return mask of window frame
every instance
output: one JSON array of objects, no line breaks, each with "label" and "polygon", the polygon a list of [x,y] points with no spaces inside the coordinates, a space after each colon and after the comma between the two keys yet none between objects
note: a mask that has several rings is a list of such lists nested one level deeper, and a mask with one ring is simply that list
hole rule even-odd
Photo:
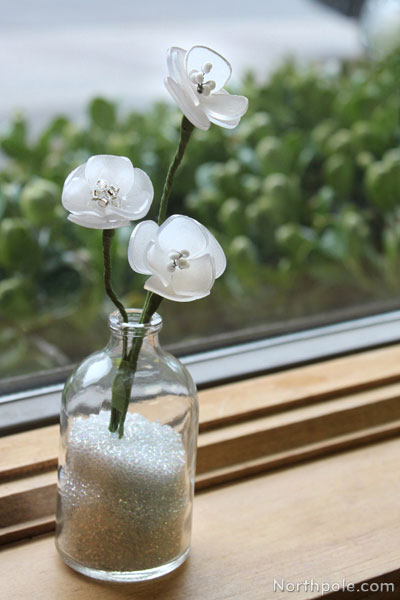
[{"label": "window frame", "polygon": [[[400,310],[388,312],[309,329],[302,331],[234,345],[180,357],[190,372],[199,389],[239,380],[259,374],[264,374],[351,353],[396,343],[400,341]],[[50,424],[58,421],[61,394],[64,381],[49,385],[43,381],[41,385],[20,391],[11,391],[0,396],[0,436]],[[54,375],[64,380],[72,368],[55,370]],[[31,376],[32,381],[40,381],[40,374]],[[30,376],[23,376],[24,383],[29,382]]]}]

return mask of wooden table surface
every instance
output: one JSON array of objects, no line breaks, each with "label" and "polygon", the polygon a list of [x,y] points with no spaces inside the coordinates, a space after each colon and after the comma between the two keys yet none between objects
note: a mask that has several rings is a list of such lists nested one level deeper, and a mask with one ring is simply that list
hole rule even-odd
[{"label": "wooden table surface", "polygon": [[[3,547],[0,558],[2,597],[12,600],[88,600],[129,599],[148,600],[158,598],[165,600],[260,600],[293,598],[297,600],[321,597],[321,593],[301,590],[297,593],[273,591],[274,578],[296,584],[312,579],[318,583],[339,583],[344,577],[347,583],[357,583],[368,580],[377,581],[382,575],[389,581],[400,572],[400,439],[394,439],[288,468],[249,478],[203,491],[196,495],[192,552],[186,564],[165,578],[137,584],[106,584],[85,578],[64,565],[55,550],[53,535],[49,534]],[[400,599],[400,584],[396,583],[396,594],[387,596]],[[357,593],[356,598],[367,597]],[[384,575],[394,571],[394,576]]]}]

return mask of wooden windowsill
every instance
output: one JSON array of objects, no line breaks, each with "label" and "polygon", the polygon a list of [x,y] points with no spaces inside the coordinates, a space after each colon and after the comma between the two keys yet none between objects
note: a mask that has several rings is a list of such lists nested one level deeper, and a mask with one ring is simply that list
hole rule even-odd
[{"label": "wooden windowsill", "polygon": [[[299,583],[310,579],[322,583],[377,581],[382,579],[396,582],[396,590],[400,590],[398,575],[392,573],[400,568],[398,541],[400,537],[400,479],[397,472],[400,459],[400,440],[392,440],[268,474],[245,479],[235,483],[202,492],[195,499],[194,527],[191,554],[186,564],[167,578],[142,584],[105,584],[86,579],[65,566],[55,551],[53,535],[40,536],[30,541],[3,548],[0,564],[3,572],[2,583],[4,597],[19,600],[28,598],[67,600],[149,599],[176,600],[269,600],[275,598],[320,598],[320,593],[273,593],[274,578],[291,583]],[[367,597],[356,593],[357,598]]]},{"label": "wooden windowsill", "polygon": [[54,527],[54,505],[58,427],[52,426],[6,437],[0,440],[0,528],[2,582],[5,597],[16,599],[30,597],[62,600],[72,598],[152,598],[196,600],[294,598],[319,598],[320,592],[272,592],[274,578],[297,584],[312,579],[320,583],[377,581],[381,579],[395,582],[400,595],[400,557],[398,546],[400,523],[398,465],[400,461],[400,440],[394,439],[400,431],[400,346],[392,346],[206,390],[200,393],[201,420],[197,470],[194,530],[192,554],[187,564],[166,578],[146,584],[116,585],[100,584],[81,577],[65,566],[56,553],[51,532]]}]

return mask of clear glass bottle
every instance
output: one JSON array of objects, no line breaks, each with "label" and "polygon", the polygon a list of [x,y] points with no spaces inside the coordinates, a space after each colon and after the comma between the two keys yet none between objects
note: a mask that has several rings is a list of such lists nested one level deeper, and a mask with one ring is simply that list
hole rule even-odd
[{"label": "clear glass bottle", "polygon": [[[89,356],[75,370],[66,383],[63,394],[60,422],[61,431],[58,482],[56,546],[64,561],[75,570],[95,578],[110,581],[140,581],[160,576],[177,568],[186,558],[190,550],[191,527],[198,425],[198,405],[195,385],[186,368],[174,357],[161,349],[157,336],[163,324],[161,317],[155,312],[149,324],[139,324],[141,310],[129,309],[129,324],[122,323],[118,310],[111,314],[109,320],[111,334],[110,341],[104,349]],[[113,379],[120,364],[124,342],[131,346],[133,337],[144,337],[133,382],[123,438],[109,431]]]}]

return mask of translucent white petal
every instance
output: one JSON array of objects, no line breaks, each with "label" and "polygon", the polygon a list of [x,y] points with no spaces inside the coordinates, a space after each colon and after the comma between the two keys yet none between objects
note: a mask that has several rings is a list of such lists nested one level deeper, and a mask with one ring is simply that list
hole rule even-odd
[{"label": "translucent white petal", "polygon": [[73,212],[89,211],[93,209],[95,204],[92,199],[91,191],[86,179],[78,175],[73,174],[82,168],[78,167],[66,180],[62,193],[62,204],[68,211]]},{"label": "translucent white petal", "polygon": [[163,251],[157,243],[151,245],[147,252],[146,257],[146,262],[150,270],[150,272],[157,275],[165,287],[170,284],[172,274],[167,270],[167,266],[170,261],[167,253]]},{"label": "translucent white petal", "polygon": [[132,163],[128,158],[122,156],[106,155],[98,155],[90,158],[86,164],[85,175],[91,189],[94,188],[98,180],[103,179],[110,185],[116,186],[120,188],[120,195],[124,196],[128,194],[134,182],[134,169]]},{"label": "translucent white petal", "polygon": [[170,286],[165,287],[157,276],[153,274],[145,283],[144,288],[157,294],[167,299],[179,302],[187,302],[196,300],[205,297],[209,295],[209,291],[205,293],[196,295],[188,296],[180,295],[175,292]]},{"label": "translucent white petal", "polygon": [[64,185],[67,185],[72,178],[76,177],[80,177],[85,178],[85,174],[86,164],[85,162],[84,164],[80,165],[73,170],[67,177],[65,181]]},{"label": "translucent white petal", "polygon": [[94,229],[113,229],[128,226],[130,225],[130,222],[126,220],[107,220],[97,216],[93,215],[81,215],[71,214],[68,216],[68,220],[79,225],[89,228]]},{"label": "translucent white petal", "polygon": [[248,100],[246,97],[237,95],[232,95],[222,89],[219,93],[215,93],[205,97],[201,97],[201,101],[208,116],[217,119],[225,121],[237,119],[244,115],[248,108]]},{"label": "translucent white petal", "polygon": [[153,185],[150,178],[144,170],[138,168],[134,168],[134,183],[129,194],[129,195],[134,194],[145,193],[150,196],[150,202],[153,199],[154,193]]},{"label": "translucent white petal", "polygon": [[115,214],[122,216],[131,220],[138,220],[146,216],[150,208],[154,195],[154,191],[152,183],[147,174],[142,170],[138,168],[134,168],[134,182],[127,196],[123,199],[122,206],[113,208]]},{"label": "translucent white petal", "polygon": [[185,59],[187,51],[181,48],[177,47],[172,47],[167,50],[167,64],[169,75],[176,83],[181,84],[185,84],[188,79],[185,67]]},{"label": "translucent white petal", "polygon": [[185,65],[186,50],[178,47],[173,47],[168,49],[167,54],[167,64],[170,77],[179,85],[185,88],[187,93],[197,107],[199,103],[198,94],[196,94],[195,89],[188,76]]},{"label": "translucent white petal", "polygon": [[230,120],[217,119],[210,116],[209,117],[209,121],[219,126],[227,129],[231,129],[236,128],[240,121],[240,117],[236,119]]},{"label": "translucent white petal", "polygon": [[232,69],[230,64],[223,56],[207,47],[203,46],[194,46],[187,54],[185,59],[186,65],[186,72],[189,74],[192,70],[201,71],[204,64],[207,63],[211,63],[212,67],[210,71],[205,77],[205,81],[212,80],[216,83],[215,91],[219,91],[224,86],[231,76]]},{"label": "translucent white petal", "polygon": [[203,227],[195,220],[189,217],[182,215],[173,215],[166,220],[160,228],[158,234],[158,242],[162,250],[167,253],[173,250],[179,251],[186,250],[189,252],[191,258],[195,257],[203,252],[207,246],[208,239]]},{"label": "translucent white petal", "polygon": [[208,294],[215,281],[215,274],[214,263],[209,255],[207,254],[189,261],[189,267],[185,269],[176,268],[172,275],[171,282],[171,287],[177,294],[187,296]]},{"label": "translucent white petal", "polygon": [[150,220],[139,223],[134,229],[129,240],[128,253],[128,260],[131,267],[135,272],[146,274],[151,274],[152,271],[150,270],[146,259],[148,250],[153,243],[154,245],[158,230],[158,225],[153,221]]},{"label": "translucent white petal", "polygon": [[169,76],[164,82],[167,89],[172,97],[189,121],[196,127],[202,130],[208,130],[210,126],[210,122],[204,111],[199,103],[196,106],[191,94],[186,87],[178,84],[172,79]]},{"label": "translucent white petal", "polygon": [[213,260],[215,267],[215,278],[221,277],[226,268],[226,258],[223,250],[219,243],[209,230],[205,226],[201,225],[206,233],[208,240],[208,244],[207,251],[211,256]]}]

